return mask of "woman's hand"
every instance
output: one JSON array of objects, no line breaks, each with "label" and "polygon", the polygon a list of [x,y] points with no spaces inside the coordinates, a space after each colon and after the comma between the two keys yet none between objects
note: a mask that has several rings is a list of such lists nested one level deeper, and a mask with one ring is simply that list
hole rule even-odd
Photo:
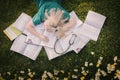
[{"label": "woman's hand", "polygon": [[37,32],[33,25],[32,20],[31,21],[30,20],[26,26],[26,30],[30,32],[32,34],[44,41],[47,42],[50,40],[45,36]]},{"label": "woman's hand", "polygon": [[59,39],[65,36],[65,32],[63,31],[62,27],[58,27],[56,30],[55,34],[58,39]]},{"label": "woman's hand", "polygon": [[51,25],[49,21],[50,20],[45,20],[44,25],[45,30],[49,32],[53,32],[53,28],[49,25]]},{"label": "woman's hand", "polygon": [[49,41],[48,37],[47,37],[43,35],[42,34],[39,38],[43,41],[48,42]]},{"label": "woman's hand", "polygon": [[74,28],[75,23],[76,25],[76,20],[75,22],[74,18],[70,17],[69,21],[63,25],[62,31],[63,30],[65,32],[69,31],[73,26]]}]

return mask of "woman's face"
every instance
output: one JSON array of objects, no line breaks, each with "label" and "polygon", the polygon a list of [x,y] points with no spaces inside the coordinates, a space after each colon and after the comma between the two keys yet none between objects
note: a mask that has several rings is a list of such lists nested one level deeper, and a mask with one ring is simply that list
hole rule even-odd
[{"label": "woman's face", "polygon": [[64,20],[62,20],[63,18],[62,19],[64,11],[59,9],[55,10],[57,9],[54,8],[52,9],[48,12],[46,9],[45,14],[45,18],[44,25],[46,30],[49,31],[55,30],[59,27],[62,27],[64,23],[63,24]]},{"label": "woman's face", "polygon": [[45,19],[44,26],[46,31],[51,32],[55,32],[60,30],[63,26],[64,25],[59,23],[61,22],[56,22],[56,20],[51,20],[47,19],[46,21]]},{"label": "woman's face", "polygon": [[47,20],[49,19],[45,20],[44,25],[46,31],[50,32],[54,32],[54,31],[57,27],[57,25],[55,21],[51,20]]}]

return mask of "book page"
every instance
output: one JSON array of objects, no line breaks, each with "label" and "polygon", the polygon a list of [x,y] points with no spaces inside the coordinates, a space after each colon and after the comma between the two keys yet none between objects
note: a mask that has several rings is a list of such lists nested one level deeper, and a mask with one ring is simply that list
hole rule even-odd
[{"label": "book page", "polygon": [[91,11],[89,11],[87,16],[85,20],[85,22],[80,30],[80,34],[84,35],[90,38],[95,41],[97,41],[99,35],[102,27],[105,21],[106,17],[98,13]]},{"label": "book page", "polygon": [[[64,39],[60,39],[60,43],[64,51],[68,48],[69,44],[70,45],[70,47],[67,52],[74,50],[76,53],[80,52],[81,49],[87,44],[90,39],[89,38],[79,34],[80,35],[75,37],[73,36],[72,38],[72,35],[70,35]],[[71,45],[68,43],[70,42],[69,41],[74,43]],[[80,37],[79,38],[79,36],[80,36]]]},{"label": "book page", "polygon": [[46,35],[44,36],[48,37],[49,41],[47,42],[42,41],[41,44],[42,45],[48,47],[53,48],[56,40],[57,39],[54,33],[52,33],[45,31],[43,35]]},{"label": "book page", "polygon": [[[68,52],[72,50],[73,50],[69,43],[69,41],[74,41],[70,39],[72,39],[72,34],[69,34],[69,35],[64,38],[63,38],[59,40],[61,45],[63,49],[63,51],[68,50],[66,51]],[[70,48],[67,50],[67,49],[70,45]]]},{"label": "book page", "polygon": [[[54,49],[55,48],[45,47],[44,47],[49,60],[53,59],[59,56],[64,55],[62,54],[57,54]],[[63,52],[63,47],[62,49],[61,45],[59,41],[56,45],[56,48],[57,52]]]},{"label": "book page", "polygon": [[21,13],[21,14],[14,23],[13,26],[19,30],[22,31],[24,30],[27,23],[31,20],[33,19],[28,15],[24,13]]},{"label": "book page", "polygon": [[95,12],[91,11],[89,11],[84,23],[85,23],[94,27],[98,29],[101,29],[105,21],[106,17],[105,16]]},{"label": "book page", "polygon": [[74,29],[76,29],[82,26],[83,23],[78,17],[74,11],[72,11],[71,13],[70,11],[70,16],[72,16],[76,22],[76,23],[72,28],[71,26],[70,30],[66,32],[66,35],[68,35],[72,33]]},{"label": "book page", "polygon": [[[41,40],[36,36],[32,34],[26,30],[24,30],[24,34],[28,35],[27,36],[26,41],[24,42],[31,44],[37,45],[41,45]],[[35,26],[36,31],[41,34],[45,33],[44,32],[44,29],[42,24],[41,24],[37,26]]]},{"label": "book page", "polygon": [[74,28],[77,28],[83,24],[83,22],[78,18],[77,14],[73,11],[71,13],[70,11],[70,16],[72,16],[76,22],[76,26],[75,24]]},{"label": "book page", "polygon": [[36,60],[36,59],[40,52],[42,48],[42,46],[32,45],[33,44],[28,44],[26,47],[25,51],[24,49],[23,55],[25,55],[27,57],[33,59],[31,60]]},{"label": "book page", "polygon": [[25,49],[26,49],[27,44],[24,42],[26,38],[26,36],[22,35],[21,35],[17,37],[14,41],[10,49],[11,50],[21,54],[23,54]]},{"label": "book page", "polygon": [[44,47],[49,60],[51,60],[59,56],[61,55],[55,53],[53,48],[45,47]]},{"label": "book page", "polygon": [[[43,23],[40,24],[36,26],[34,26],[38,33],[39,32],[41,34],[43,34],[45,29],[44,28]],[[30,33],[27,29],[26,31],[26,27],[23,31],[24,34],[29,35],[30,35]]]},{"label": "book page", "polygon": [[[84,36],[86,36],[80,35],[76,37],[75,41],[74,41],[74,44],[71,47],[76,53],[79,53],[83,48],[89,42],[90,38]],[[80,37],[79,37],[80,36]]]},{"label": "book page", "polygon": [[15,39],[15,38],[21,34],[23,33],[11,25],[8,27],[3,31],[11,41]]},{"label": "book page", "polygon": [[41,45],[41,40],[35,36],[31,34],[31,37],[30,35],[26,37],[26,38],[25,42],[29,44],[37,45]]},{"label": "book page", "polygon": [[39,54],[40,50],[41,52],[42,46],[33,45],[25,43],[26,37],[25,35],[20,35],[20,36],[16,38],[11,47],[10,50],[14,51],[23,55],[33,60],[35,60]]},{"label": "book page", "polygon": [[[90,38],[85,36],[85,35],[80,34],[81,31],[79,30],[83,30],[81,28],[83,27],[80,27],[75,29],[74,28],[73,33],[71,33],[64,38],[60,39],[60,43],[64,51],[65,50],[66,50],[69,45],[70,45],[69,42],[69,41],[73,42],[73,46],[72,44],[71,46],[68,51],[68,52],[72,50],[73,50],[77,53],[89,42]],[[76,35],[76,37],[71,35],[74,34]]]},{"label": "book page", "polygon": [[85,23],[84,23],[80,29],[79,30],[79,34],[81,34],[95,41],[97,41],[100,31],[100,29],[98,29],[92,26]]},{"label": "book page", "polygon": [[21,31],[17,29],[12,25],[8,27],[10,28],[10,30],[18,36],[19,35],[22,33]]}]

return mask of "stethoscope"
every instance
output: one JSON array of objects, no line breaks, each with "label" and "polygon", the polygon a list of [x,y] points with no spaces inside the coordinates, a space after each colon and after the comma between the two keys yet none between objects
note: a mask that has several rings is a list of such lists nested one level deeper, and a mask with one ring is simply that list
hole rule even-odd
[{"label": "stethoscope", "polygon": [[59,54],[63,54],[67,52],[71,46],[72,45],[73,45],[77,36],[76,34],[72,34],[72,35],[68,43],[69,43],[69,46],[62,52],[58,52],[56,49],[56,45],[59,40],[59,39],[56,40],[54,45],[54,49],[55,53]]}]

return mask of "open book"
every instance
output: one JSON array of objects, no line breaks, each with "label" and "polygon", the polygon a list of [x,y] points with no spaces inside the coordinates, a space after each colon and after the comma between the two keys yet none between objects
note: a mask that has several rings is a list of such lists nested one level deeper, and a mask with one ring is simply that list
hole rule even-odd
[{"label": "open book", "polygon": [[25,35],[21,35],[17,37],[13,43],[10,49],[11,50],[21,54],[33,60],[37,60],[36,59],[40,52],[42,48],[42,46],[34,45],[25,43],[26,37]]},{"label": "open book", "polygon": [[27,23],[31,20],[33,19],[28,15],[25,13],[21,13],[21,14],[14,23],[13,26],[17,29],[23,32]]},{"label": "open book", "polygon": [[[25,42],[27,38],[27,36],[22,34],[30,34],[26,29],[25,31],[25,27],[29,20],[30,21],[32,18],[30,16],[24,13],[21,13],[20,15],[14,23],[8,27],[3,31],[8,37],[11,41],[14,40],[14,41],[10,49],[11,50],[21,54],[25,56],[31,58],[29,59],[35,60],[39,54],[41,49],[42,49],[42,46],[35,45],[29,44]],[[37,28],[39,27],[35,27]],[[38,30],[40,29],[36,29]]]},{"label": "open book", "polygon": [[89,11],[84,23],[82,26],[83,27],[79,29],[79,34],[81,34],[85,36],[90,38],[91,39],[95,41],[97,41],[99,35],[102,27],[105,21],[106,17],[98,13],[91,11]]},{"label": "open book", "polygon": [[3,31],[11,41],[12,41],[22,33],[22,32],[14,27],[13,24],[8,27]]},{"label": "open book", "polygon": [[31,18],[29,15],[28,15],[24,13],[21,13],[20,15],[15,22],[8,27],[3,31],[11,41],[18,37],[21,33],[22,34],[23,31],[25,27],[29,20],[30,22]]}]

